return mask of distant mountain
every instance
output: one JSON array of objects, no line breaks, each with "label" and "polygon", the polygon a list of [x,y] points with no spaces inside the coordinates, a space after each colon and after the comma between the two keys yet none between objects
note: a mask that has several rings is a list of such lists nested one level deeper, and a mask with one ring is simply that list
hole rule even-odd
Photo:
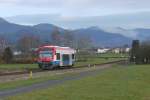
[{"label": "distant mountain", "polygon": [[58,29],[62,31],[63,29],[64,31],[64,29],[54,25],[45,23],[41,23],[43,24],[38,24],[33,26],[33,28],[37,29],[37,30],[50,31],[50,32],[57,28]]},{"label": "distant mountain", "polygon": [[42,35],[44,38],[44,35],[49,34],[50,34],[56,29],[57,29],[61,32],[64,32],[66,30],[64,29],[51,24],[37,24],[37,25],[26,27],[23,28],[16,32],[19,34],[19,33],[22,34],[38,35]]},{"label": "distant mountain", "polygon": [[150,29],[138,28],[133,30],[136,32],[136,37],[141,40],[150,40]]},{"label": "distant mountain", "polygon": [[[0,21],[0,34],[5,36],[11,41],[16,42],[16,40],[20,38],[23,35],[32,35],[39,36],[43,42],[44,41],[50,40],[50,37],[53,30],[57,28],[62,34],[67,30],[62,28],[61,28],[57,26],[50,24],[40,24],[32,26],[22,25],[20,25],[8,22],[1,18]],[[123,35],[111,32],[107,32],[97,27],[91,27],[87,28],[74,30],[70,30],[77,38],[79,37],[83,37],[87,36],[91,37],[91,38],[96,46],[112,46],[110,47],[116,46],[120,46],[126,44],[130,44],[132,39],[128,37],[124,36]]]},{"label": "distant mountain", "polygon": [[127,37],[134,39],[137,37],[137,32],[134,30],[130,29],[126,29],[119,27],[114,27],[116,28],[112,27],[106,27],[108,28],[103,28],[104,31],[112,33],[121,34]]},{"label": "distant mountain", "polygon": [[91,38],[96,46],[106,46],[110,47],[117,46],[121,46],[127,44],[131,44],[132,39],[119,34],[114,33],[106,32],[101,29],[97,27],[88,27],[90,28],[83,29],[79,29],[74,31],[74,35],[75,33],[76,35],[81,37],[82,36],[87,36],[91,37]]},{"label": "distant mountain", "polygon": [[116,28],[108,28],[102,29],[105,31],[111,33],[121,34],[127,37],[134,39],[138,39],[142,41],[149,40],[150,40],[150,29],[143,28],[131,29],[125,29],[118,27]]},{"label": "distant mountain", "polygon": [[49,24],[40,24],[32,26],[23,25],[19,25],[17,24],[11,23],[1,18],[0,19],[0,35],[3,35],[12,42],[16,42],[16,40],[17,40],[23,35],[33,35],[38,36],[43,40],[48,40],[50,39],[50,35],[55,28],[57,28],[59,31],[64,32],[65,30],[56,26]]},{"label": "distant mountain", "polygon": [[10,33],[14,33],[20,30],[21,29],[28,28],[28,26],[19,25],[7,22],[7,21],[1,18],[0,19],[0,34]]}]

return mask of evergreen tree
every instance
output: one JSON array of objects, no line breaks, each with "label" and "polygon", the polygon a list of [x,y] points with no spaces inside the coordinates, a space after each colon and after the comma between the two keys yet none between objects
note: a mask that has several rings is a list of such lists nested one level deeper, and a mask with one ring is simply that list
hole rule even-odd
[{"label": "evergreen tree", "polygon": [[133,40],[132,45],[131,53],[130,56],[130,60],[131,62],[135,62],[138,63],[139,61],[139,57],[138,53],[139,53],[140,44],[139,40]]},{"label": "evergreen tree", "polygon": [[11,47],[7,47],[7,49],[6,47],[3,53],[3,59],[5,62],[6,63],[11,63],[13,58],[13,54],[10,48]]}]

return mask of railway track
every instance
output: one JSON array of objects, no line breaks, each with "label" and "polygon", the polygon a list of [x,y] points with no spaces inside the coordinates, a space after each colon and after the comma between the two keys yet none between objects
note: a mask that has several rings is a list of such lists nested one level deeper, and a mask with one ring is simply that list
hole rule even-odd
[{"label": "railway track", "polygon": [[[97,64],[91,64],[82,66],[74,67],[65,67],[53,69],[54,70],[62,70],[75,69],[83,68],[87,67],[100,66],[109,64],[113,64],[117,63],[115,64],[119,63],[123,63],[127,60],[121,60],[117,61],[114,61],[105,63]],[[31,72],[32,70],[32,73],[45,72],[51,71],[53,70],[49,70],[35,69],[30,69],[28,70],[27,68],[27,70],[15,72],[14,72],[0,73],[0,76],[4,76],[17,75],[27,74]]]}]

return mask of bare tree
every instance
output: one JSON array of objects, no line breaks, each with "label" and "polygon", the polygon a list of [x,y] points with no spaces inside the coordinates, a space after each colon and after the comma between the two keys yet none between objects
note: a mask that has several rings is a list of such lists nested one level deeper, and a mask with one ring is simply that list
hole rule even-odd
[{"label": "bare tree", "polygon": [[86,37],[82,37],[78,38],[77,43],[78,50],[79,49],[90,49],[92,46],[92,41],[90,37],[88,36],[84,36]]},{"label": "bare tree", "polygon": [[61,45],[63,39],[60,32],[58,28],[55,28],[51,35],[51,41],[53,45]]},{"label": "bare tree", "polygon": [[73,33],[70,32],[72,31],[65,31],[65,33],[63,35],[63,45],[66,46],[73,47],[74,38]]},{"label": "bare tree", "polygon": [[3,56],[2,57],[5,62],[6,64],[7,62],[7,64],[12,62],[13,57],[13,53],[10,47],[9,47],[5,48],[5,49],[3,53]]},{"label": "bare tree", "polygon": [[29,52],[32,48],[37,48],[40,44],[40,38],[37,36],[31,36],[33,35],[29,36],[30,35],[26,36],[22,36],[18,41],[18,47],[21,51],[25,53]]},{"label": "bare tree", "polygon": [[0,36],[0,52],[3,52],[6,47],[8,46],[8,42],[6,38],[2,36]]}]

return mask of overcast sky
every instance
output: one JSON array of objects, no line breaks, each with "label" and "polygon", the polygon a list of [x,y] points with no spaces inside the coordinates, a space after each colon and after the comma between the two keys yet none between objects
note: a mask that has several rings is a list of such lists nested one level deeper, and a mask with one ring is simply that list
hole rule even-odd
[{"label": "overcast sky", "polygon": [[150,1],[150,0],[0,0],[0,13],[2,17],[5,16],[12,16],[16,15],[33,14],[46,13],[55,14],[59,14],[62,16],[98,16],[110,14],[122,13],[148,11],[150,10],[150,5],[149,7]]},{"label": "overcast sky", "polygon": [[[72,20],[73,18],[76,20],[78,20],[74,18],[78,18],[80,17],[84,18],[86,15],[86,19],[87,17],[98,16],[102,16],[119,14],[123,14],[143,12],[149,12],[150,10],[150,0],[0,0],[0,17],[6,17],[20,15],[28,15],[43,14],[56,15],[64,19],[62,20]],[[59,20],[61,19],[56,19]],[[52,20],[54,20],[53,18]],[[58,24],[57,22],[56,24]]]}]

